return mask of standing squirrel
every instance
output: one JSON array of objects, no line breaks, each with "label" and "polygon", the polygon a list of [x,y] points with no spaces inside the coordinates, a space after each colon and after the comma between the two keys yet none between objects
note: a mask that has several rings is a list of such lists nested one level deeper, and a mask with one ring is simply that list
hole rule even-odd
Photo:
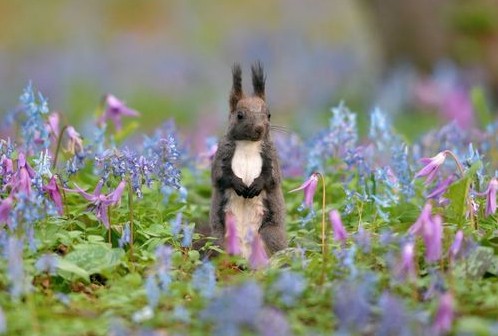
[{"label": "standing squirrel", "polygon": [[210,223],[214,236],[218,238],[221,246],[224,246],[226,213],[231,213],[235,218],[237,235],[241,248],[242,255],[247,258],[250,253],[250,239],[258,232],[265,246],[266,252],[270,255],[287,247],[287,241],[284,224],[285,218],[285,206],[283,194],[281,188],[281,173],[276,150],[270,136],[270,113],[265,101],[265,74],[261,63],[257,62],[251,68],[254,94],[248,97],[244,95],[242,88],[242,72],[239,64],[235,64],[232,70],[233,84],[229,100],[230,113],[228,131],[218,144],[218,148],[212,164],[212,178],[213,190],[210,217]]}]

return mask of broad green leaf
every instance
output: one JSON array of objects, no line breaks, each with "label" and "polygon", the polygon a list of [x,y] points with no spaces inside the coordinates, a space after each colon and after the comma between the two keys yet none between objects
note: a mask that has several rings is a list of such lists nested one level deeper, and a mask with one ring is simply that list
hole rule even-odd
[{"label": "broad green leaf", "polygon": [[445,196],[450,202],[448,209],[450,213],[455,219],[459,224],[463,224],[465,217],[465,213],[467,209],[467,198],[469,193],[469,189],[471,181],[469,177],[465,176],[464,178],[459,180],[450,186],[445,194]]},{"label": "broad green leaf", "polygon": [[76,278],[80,278],[88,282],[89,282],[89,273],[85,270],[74,263],[64,258],[60,258],[57,263],[58,274],[64,278],[69,280],[73,280]]},{"label": "broad green leaf", "polygon": [[85,270],[89,274],[98,273],[115,267],[120,264],[122,258],[125,254],[123,250],[115,248],[115,249],[110,248],[107,244],[89,244],[76,245],[75,249],[63,258],[72,263]]}]

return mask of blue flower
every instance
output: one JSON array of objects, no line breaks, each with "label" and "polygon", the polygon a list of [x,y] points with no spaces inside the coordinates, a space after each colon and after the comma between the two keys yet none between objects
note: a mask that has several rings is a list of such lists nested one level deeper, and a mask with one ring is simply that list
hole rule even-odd
[{"label": "blue flower", "polygon": [[51,275],[55,275],[57,270],[58,258],[55,254],[51,253],[46,253],[48,254],[44,254],[36,261],[35,266],[39,273],[40,272],[46,273]]},{"label": "blue flower", "polygon": [[280,274],[278,279],[273,283],[272,288],[275,292],[279,294],[282,301],[286,306],[292,306],[296,301],[303,293],[307,286],[307,281],[301,274],[286,270]]},{"label": "blue flower", "polygon": [[7,270],[7,274],[10,284],[10,292],[12,297],[16,300],[20,299],[22,295],[28,293],[29,287],[25,274],[23,263],[23,241],[12,236],[8,238],[7,245],[4,251],[6,255],[8,265]]},{"label": "blue flower", "polygon": [[152,308],[153,308],[157,307],[159,300],[159,299],[161,292],[156,279],[155,275],[152,274],[147,276],[145,284],[146,293],[148,302],[148,305]]},{"label": "blue flower", "polygon": [[198,267],[197,267],[193,274],[192,280],[192,284],[193,288],[199,291],[201,295],[205,298],[209,298],[213,297],[216,287],[216,279],[215,270],[212,264],[208,260]]},{"label": "blue flower", "polygon": [[256,322],[263,305],[263,292],[259,285],[252,280],[241,285],[225,288],[209,302],[205,309],[201,311],[200,318],[205,321],[210,322],[214,324],[214,330],[213,334],[218,335],[238,335],[239,331],[242,326],[254,326]]},{"label": "blue flower", "polygon": [[381,296],[378,303],[381,313],[381,319],[377,330],[376,335],[393,335],[408,336],[414,334],[409,330],[410,318],[402,301],[388,292],[384,292]]},{"label": "blue flower", "polygon": [[190,247],[192,243],[193,234],[195,225],[194,224],[191,224],[187,225],[183,225],[182,231],[183,233],[183,237],[181,245],[183,247]]},{"label": "blue flower", "polygon": [[122,235],[118,242],[120,248],[122,248],[126,245],[130,243],[131,237],[130,226],[128,221],[123,227],[123,230]]}]

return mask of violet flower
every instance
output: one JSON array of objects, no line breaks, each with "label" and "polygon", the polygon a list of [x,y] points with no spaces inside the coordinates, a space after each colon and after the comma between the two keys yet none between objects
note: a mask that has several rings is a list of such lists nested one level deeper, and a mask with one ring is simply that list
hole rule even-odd
[{"label": "violet flower", "polygon": [[112,94],[108,94],[105,98],[106,109],[103,115],[99,120],[100,123],[106,122],[108,120],[112,120],[114,124],[117,131],[120,131],[122,127],[122,123],[121,119],[123,116],[127,116],[136,117],[140,114],[135,110],[127,107],[125,103],[121,101]]},{"label": "violet flower", "polygon": [[453,260],[455,260],[462,246],[464,235],[462,230],[458,230],[455,236],[455,238],[449,250],[450,259]]},{"label": "violet flower", "polygon": [[421,234],[424,227],[425,223],[430,222],[431,218],[432,209],[432,205],[430,203],[426,203],[420,215],[416,221],[409,229],[408,233],[414,235]]},{"label": "violet flower", "polygon": [[439,303],[436,313],[435,320],[433,326],[434,333],[437,335],[446,333],[450,331],[452,326],[454,315],[454,302],[452,294],[450,292],[446,292],[440,296]]},{"label": "violet flower", "polygon": [[330,211],[329,216],[333,231],[334,239],[338,242],[345,243],[346,240],[348,236],[347,232],[344,227],[339,213],[338,211],[334,209],[334,210]]},{"label": "violet flower", "polygon": [[434,179],[436,174],[440,167],[445,161],[447,155],[447,151],[442,151],[435,156],[430,158],[423,158],[419,160],[426,165],[419,171],[415,174],[414,178],[423,177],[427,177],[425,183],[428,184]]},{"label": "violet flower", "polygon": [[226,228],[225,241],[226,246],[225,247],[228,254],[233,255],[240,255],[241,253],[240,241],[237,235],[236,220],[235,216],[231,212],[227,212],[225,218],[225,224]]},{"label": "violet flower", "polygon": [[415,257],[414,248],[414,242],[407,242],[402,248],[401,262],[397,266],[395,270],[396,275],[405,280],[408,279],[408,280],[413,279],[416,275],[416,271],[414,261],[414,255]]},{"label": "violet flower", "polygon": [[435,215],[430,222],[426,223],[424,230],[422,234],[426,249],[426,260],[429,262],[435,262],[441,258],[442,250],[442,245],[443,231],[442,220],[441,216]]},{"label": "violet flower", "polygon": [[446,192],[448,188],[455,180],[455,179],[454,175],[452,175],[447,178],[441,182],[437,184],[435,188],[425,197],[428,199],[440,199],[445,192]]},{"label": "violet flower", "polygon": [[112,192],[107,195],[103,195],[101,191],[104,181],[100,180],[95,189],[93,194],[88,193],[75,184],[76,190],[67,189],[71,192],[77,192],[93,204],[93,210],[98,220],[102,222],[107,229],[110,229],[110,225],[108,215],[108,210],[109,206],[117,204],[120,200],[124,187],[124,181],[122,181],[116,190]]},{"label": "violet flower", "polygon": [[260,233],[255,232],[251,244],[251,252],[249,258],[249,264],[252,269],[259,269],[263,268],[268,265],[268,257],[264,247],[264,244],[259,234]]},{"label": "violet flower", "polygon": [[27,195],[31,194],[31,181],[35,176],[35,172],[27,162],[24,153],[19,153],[18,162],[18,168],[16,173],[13,178],[9,184],[14,192],[19,193],[23,193]]},{"label": "violet flower", "polygon": [[318,182],[319,173],[314,172],[316,173],[312,173],[310,177],[299,187],[288,192],[293,192],[301,190],[305,191],[304,192],[304,199],[303,206],[307,208],[312,209],[313,207],[313,200],[316,190]]},{"label": "violet flower", "polygon": [[83,151],[83,141],[80,134],[71,126],[68,126],[66,130],[69,139],[68,146],[67,150],[72,154],[79,153]]},{"label": "violet flower", "polygon": [[59,121],[59,114],[56,112],[52,112],[48,117],[48,121],[46,126],[50,135],[54,141],[58,138],[60,134]]},{"label": "violet flower", "polygon": [[63,209],[62,198],[60,190],[57,184],[57,179],[55,175],[50,179],[48,184],[43,187],[43,190],[47,193],[49,197],[55,204],[59,215],[63,215]]},{"label": "violet flower", "polygon": [[0,223],[7,223],[9,219],[9,216],[12,210],[13,206],[13,197],[11,193],[7,198],[1,201],[0,206]]},{"label": "violet flower", "polygon": [[484,193],[485,196],[486,194],[486,208],[485,213],[486,217],[490,215],[495,213],[497,208],[496,199],[496,193],[498,189],[498,181],[496,178],[492,178],[488,185],[487,189]]}]

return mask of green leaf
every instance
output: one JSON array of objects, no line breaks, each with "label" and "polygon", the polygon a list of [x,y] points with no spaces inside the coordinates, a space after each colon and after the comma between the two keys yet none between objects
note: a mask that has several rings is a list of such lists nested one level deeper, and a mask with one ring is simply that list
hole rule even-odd
[{"label": "green leaf", "polygon": [[444,196],[449,199],[450,203],[448,209],[449,213],[459,224],[463,224],[465,220],[465,215],[467,204],[467,197],[468,197],[471,180],[467,175],[450,186]]},{"label": "green leaf", "polygon": [[99,243],[94,244],[84,244],[76,246],[74,250],[65,256],[65,260],[74,264],[86,271],[88,274],[99,273],[105,270],[111,269],[119,265],[122,259],[125,254],[123,250],[116,248],[112,249],[107,244]]},{"label": "green leaf", "polygon": [[73,280],[76,278],[80,278],[88,282],[89,282],[89,273],[85,270],[74,263],[64,258],[60,258],[57,263],[58,274],[64,278],[68,280]]}]

